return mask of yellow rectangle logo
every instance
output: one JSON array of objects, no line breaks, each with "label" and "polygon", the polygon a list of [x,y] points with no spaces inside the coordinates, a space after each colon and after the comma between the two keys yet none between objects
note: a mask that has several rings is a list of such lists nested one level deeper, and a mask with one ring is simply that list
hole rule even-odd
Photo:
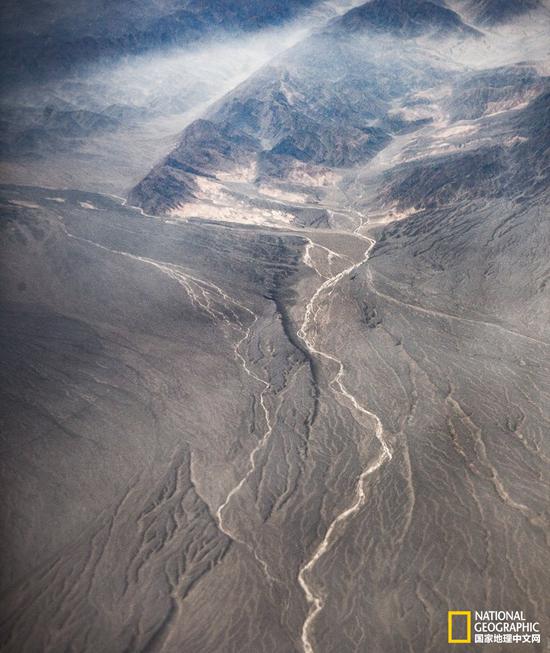
[{"label": "yellow rectangle logo", "polygon": [[[467,644],[471,643],[471,611],[448,611],[448,644]],[[466,617],[466,637],[463,639],[455,639],[453,636],[453,618],[457,616]]]}]

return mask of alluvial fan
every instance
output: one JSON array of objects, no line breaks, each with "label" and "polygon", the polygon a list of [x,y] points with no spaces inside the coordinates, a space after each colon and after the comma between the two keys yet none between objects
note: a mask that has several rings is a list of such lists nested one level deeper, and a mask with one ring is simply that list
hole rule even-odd
[{"label": "alluvial fan", "polygon": [[550,6],[546,0],[520,2],[408,0],[261,2],[128,2],[101,8],[85,0],[36,7],[26,0],[2,9],[1,236],[2,562],[0,569],[0,650],[9,653],[441,653],[461,642],[468,651],[543,652],[549,642],[550,449],[550,133]]}]

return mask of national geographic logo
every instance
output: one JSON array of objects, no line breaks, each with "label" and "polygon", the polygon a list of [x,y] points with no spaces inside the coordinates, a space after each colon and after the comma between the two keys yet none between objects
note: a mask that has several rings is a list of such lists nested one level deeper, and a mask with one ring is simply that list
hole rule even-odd
[{"label": "national geographic logo", "polygon": [[471,611],[448,611],[448,644],[467,644],[471,643]]},{"label": "national geographic logo", "polygon": [[448,611],[448,644],[514,644],[523,643],[532,644],[541,642],[540,623],[535,621],[528,621],[523,611],[487,610],[474,612],[465,610]]}]

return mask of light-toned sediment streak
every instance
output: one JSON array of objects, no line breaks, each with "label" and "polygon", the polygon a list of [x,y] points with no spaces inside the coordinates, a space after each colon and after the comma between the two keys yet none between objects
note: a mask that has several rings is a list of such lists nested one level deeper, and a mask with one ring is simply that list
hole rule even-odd
[{"label": "light-toned sediment streak", "polygon": [[363,406],[345,386],[343,382],[344,372],[344,365],[338,358],[319,349],[315,343],[316,320],[323,300],[328,302],[335,288],[341,280],[348,276],[368,260],[376,241],[359,233],[361,225],[355,232],[357,236],[369,243],[362,259],[324,282],[315,292],[306,307],[304,318],[298,334],[310,352],[336,365],[337,372],[328,385],[348,403],[355,412],[375,422],[375,436],[380,443],[381,451],[377,459],[362,472],[356,484],[353,502],[333,520],[313,555],[300,570],[298,579],[311,608],[303,625],[301,638],[304,653],[314,653],[311,635],[312,624],[324,605],[325,596],[313,588],[308,581],[308,575],[322,556],[327,552],[337,536],[338,527],[356,514],[366,502],[365,481],[367,477],[378,469],[386,461],[392,458],[392,451],[385,439],[382,423],[377,415]]},{"label": "light-toned sediment streak", "polygon": [[308,238],[304,249],[304,253],[302,259],[304,264],[314,270],[315,273],[323,278],[328,278],[324,274],[320,272],[311,256],[311,253],[315,246],[312,240]]},{"label": "light-toned sediment streak", "polygon": [[368,270],[367,279],[372,290],[375,294],[391,303],[406,307],[416,312],[436,318],[442,318],[449,321],[455,321],[474,326],[481,326],[498,330],[506,334],[532,342],[545,347],[550,347],[550,342],[545,341],[514,330],[498,323],[479,319],[464,317],[429,308],[416,304],[409,303],[387,294],[377,289],[371,270]]},{"label": "light-toned sediment streak", "polygon": [[217,508],[216,515],[220,530],[226,534],[230,538],[243,544],[249,548],[262,568],[270,584],[276,583],[276,579],[271,574],[267,564],[258,554],[255,548],[237,538],[226,525],[224,519],[224,513],[232,499],[240,491],[256,468],[256,462],[257,456],[266,445],[273,431],[273,425],[271,415],[266,403],[266,395],[271,389],[271,384],[257,376],[250,368],[246,360],[241,351],[241,347],[248,340],[253,327],[257,321],[257,317],[255,314],[252,324],[244,330],[244,334],[235,347],[235,356],[240,362],[246,374],[252,379],[263,385],[259,400],[263,412],[265,424],[265,430],[254,449],[250,452],[249,459],[249,467],[247,472],[237,484],[230,490],[222,504]]},{"label": "light-toned sediment streak", "polygon": [[[323,245],[314,242],[310,238],[306,238],[306,245],[302,259],[305,265],[312,269],[321,277],[328,280],[330,277],[330,273],[332,264],[335,259],[339,259],[343,260],[346,259],[351,260],[347,255],[343,255]],[[312,257],[312,252],[316,247],[326,254],[329,273],[329,276],[320,271],[313,258]]]},{"label": "light-toned sediment streak", "polygon": [[[229,296],[218,286],[212,282],[206,281],[190,274],[184,267],[176,264],[160,261],[122,251],[111,248],[81,236],[76,235],[70,232],[62,225],[63,232],[70,238],[90,245],[96,248],[146,264],[155,268],[175,281],[185,289],[192,303],[216,320],[220,319],[227,325],[234,329],[242,330],[243,328],[235,309],[237,308],[254,316],[252,311]],[[223,304],[225,311],[216,308],[216,304]],[[226,311],[232,314],[233,322],[229,319]]]},{"label": "light-toned sediment streak", "polygon": [[[192,303],[215,320],[220,320],[227,326],[241,335],[234,349],[235,356],[248,376],[263,386],[260,396],[260,400],[266,427],[262,436],[249,456],[250,464],[249,470],[236,486],[232,488],[216,512],[219,529],[232,540],[240,542],[249,548],[264,571],[270,583],[274,583],[275,579],[269,572],[267,564],[259,556],[254,548],[238,539],[225,524],[223,514],[232,498],[237,494],[255,470],[257,454],[265,447],[273,429],[270,413],[266,403],[266,395],[271,389],[271,384],[259,377],[250,367],[240,349],[249,338],[253,327],[258,318],[252,310],[226,293],[223,289],[213,283],[189,274],[185,268],[176,264],[159,261],[110,248],[83,237],[71,233],[63,226],[64,233],[71,238],[109,252],[152,266],[175,281],[185,289]],[[252,320],[249,326],[245,326],[239,317],[237,310],[247,314]]]}]

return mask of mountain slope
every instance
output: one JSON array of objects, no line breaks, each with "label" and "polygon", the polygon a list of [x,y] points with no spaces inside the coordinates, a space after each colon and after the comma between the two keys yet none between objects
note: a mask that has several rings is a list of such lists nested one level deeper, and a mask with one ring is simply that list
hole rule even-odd
[{"label": "mountain slope", "polygon": [[543,7],[543,3],[539,0],[477,0],[471,4],[471,8],[475,15],[477,21],[482,25],[493,25],[506,22],[530,11]]},{"label": "mountain slope", "polygon": [[220,173],[227,179],[254,181],[266,185],[288,182],[300,192],[299,178],[306,177],[322,179],[329,169],[341,169],[367,162],[388,143],[393,135],[404,133],[423,124],[424,118],[407,120],[395,113],[395,106],[409,93],[430,87],[447,72],[424,55],[413,43],[404,49],[393,50],[391,56],[380,58],[379,49],[393,45],[377,38],[355,35],[344,42],[337,33],[322,33],[307,40],[273,62],[227,96],[207,113],[208,133],[197,140],[196,134],[206,126],[191,125],[182,135],[180,145],[130,193],[130,202],[150,211],[168,211],[196,197],[203,179],[213,178]]},{"label": "mountain slope", "polygon": [[106,58],[119,58],[126,55],[144,53],[156,49],[189,44],[214,35],[224,33],[254,31],[264,27],[277,25],[295,16],[305,9],[315,4],[317,0],[306,0],[275,2],[271,0],[260,0],[256,2],[200,2],[193,0],[147,3],[140,0],[126,0],[112,4],[105,3],[99,8],[84,1],[72,3],[70,12],[62,1],[33,6],[30,2],[11,2],[4,5],[2,11],[3,36],[0,51],[4,64],[2,73],[5,83],[21,82],[25,78],[39,79],[44,75],[58,75],[72,70],[84,64],[92,64]]},{"label": "mountain slope", "polygon": [[336,32],[351,33],[366,30],[371,30],[390,33],[405,38],[413,38],[428,33],[441,36],[452,34],[477,35],[476,30],[464,24],[460,16],[450,9],[428,0],[373,0],[353,9],[341,18],[334,21],[329,29]]}]

